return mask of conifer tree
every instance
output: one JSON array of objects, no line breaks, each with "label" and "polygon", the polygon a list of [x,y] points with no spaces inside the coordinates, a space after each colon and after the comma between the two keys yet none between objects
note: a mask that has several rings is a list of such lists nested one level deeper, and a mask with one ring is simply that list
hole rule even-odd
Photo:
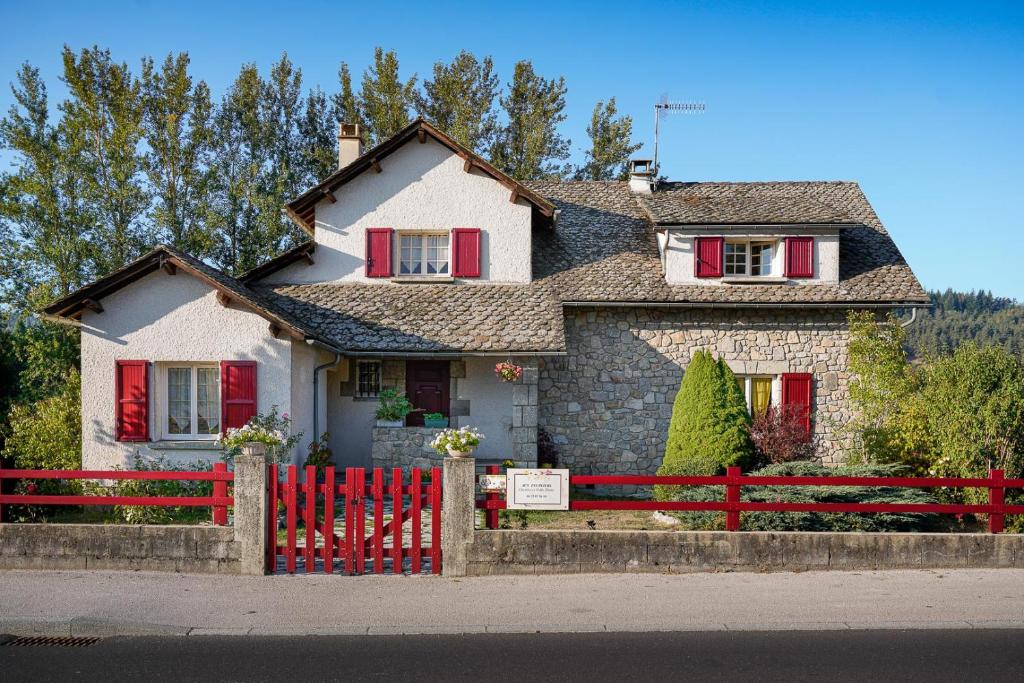
[{"label": "conifer tree", "polygon": [[374,57],[374,64],[364,72],[360,97],[360,108],[365,119],[369,140],[372,145],[376,145],[397,133],[410,122],[410,110],[415,106],[415,75],[406,81],[402,81],[399,75],[399,61],[394,51],[385,51],[377,46]]},{"label": "conifer tree", "polygon": [[[332,113],[336,122],[358,124],[363,130],[365,136],[366,122],[358,96],[354,93],[350,71],[347,63],[341,62],[338,73],[339,85],[339,91],[331,96]],[[369,139],[364,139],[363,143],[368,143]]]},{"label": "conifer tree", "polygon": [[642,147],[642,144],[632,144],[632,119],[629,115],[618,116],[615,98],[611,97],[607,102],[599,101],[594,107],[591,122],[587,129],[591,142],[591,147],[586,153],[586,163],[575,171],[575,179],[600,180],[628,179],[628,162],[631,155]]},{"label": "conifer tree", "polygon": [[563,176],[564,170],[557,162],[568,159],[570,142],[558,133],[557,127],[564,120],[565,96],[567,90],[564,77],[549,80],[536,74],[530,61],[521,61],[516,64],[512,81],[508,92],[500,101],[507,119],[506,125],[499,131],[491,150],[491,160],[499,168],[518,180],[557,178]]},{"label": "conifer tree", "polygon": [[491,57],[485,57],[482,62],[469,52],[462,51],[448,64],[438,62],[434,64],[432,80],[423,81],[423,92],[417,95],[417,107],[419,114],[469,149],[479,152],[490,148],[497,128],[497,117],[493,107],[499,88],[499,79],[493,72],[493,63]]},{"label": "conifer tree", "polygon": [[[728,466],[749,464],[753,451],[749,433],[750,419],[742,391],[734,374],[721,359],[716,360],[708,350],[699,350],[694,355],[686,369],[674,403],[663,461],[658,470],[658,475],[710,475],[718,473]],[[671,487],[658,487],[655,493],[662,499],[672,494]]]},{"label": "conifer tree", "polygon": [[336,151],[338,126],[327,97],[323,90],[318,86],[310,91],[306,97],[303,115],[298,124],[300,143],[299,158],[297,162],[299,169],[300,185],[304,188],[315,184],[326,177],[337,168],[337,155]]}]

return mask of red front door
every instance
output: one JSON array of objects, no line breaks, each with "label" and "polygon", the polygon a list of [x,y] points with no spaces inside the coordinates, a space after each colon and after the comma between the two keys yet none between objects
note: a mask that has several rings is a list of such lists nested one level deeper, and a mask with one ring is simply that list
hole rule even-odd
[{"label": "red front door", "polygon": [[406,370],[406,395],[418,411],[410,414],[407,418],[407,426],[423,426],[423,413],[440,413],[447,417],[449,413],[450,382],[448,361],[407,361]]}]

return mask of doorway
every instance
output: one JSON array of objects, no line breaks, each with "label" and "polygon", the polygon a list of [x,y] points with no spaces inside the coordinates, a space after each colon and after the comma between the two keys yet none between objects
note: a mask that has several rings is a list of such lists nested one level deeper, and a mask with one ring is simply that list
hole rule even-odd
[{"label": "doorway", "polygon": [[439,413],[449,418],[450,390],[450,365],[448,361],[415,361],[411,360],[406,362],[406,395],[418,411],[407,415],[407,426],[423,426],[424,422],[423,417],[425,413]]}]

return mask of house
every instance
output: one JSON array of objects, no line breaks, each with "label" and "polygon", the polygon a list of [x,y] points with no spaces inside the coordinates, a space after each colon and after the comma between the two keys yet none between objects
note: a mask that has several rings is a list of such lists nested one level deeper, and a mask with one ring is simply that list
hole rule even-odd
[{"label": "house", "polygon": [[[337,465],[422,466],[435,457],[419,412],[402,428],[375,428],[376,395],[384,386],[403,389],[417,407],[486,433],[478,457],[536,462],[538,429],[543,429],[558,449],[561,465],[592,473],[651,473],[660,462],[674,395],[693,351],[706,347],[725,360],[739,377],[752,411],[774,403],[802,411],[821,458],[836,463],[846,447],[834,430],[849,418],[846,311],[925,306],[926,294],[855,182],[655,183],[650,162],[634,162],[629,182],[556,181],[516,182],[421,119],[364,154],[357,127],[341,125],[338,171],[288,204],[285,213],[310,236],[308,241],[236,279],[166,245],[47,308],[45,313],[81,326],[83,457],[86,469],[122,465],[136,452],[194,459],[216,457],[217,434],[275,406],[292,416],[294,430],[304,433],[295,462],[318,433],[327,432]],[[495,377],[494,364],[509,359],[525,368],[519,381],[504,384]]]}]

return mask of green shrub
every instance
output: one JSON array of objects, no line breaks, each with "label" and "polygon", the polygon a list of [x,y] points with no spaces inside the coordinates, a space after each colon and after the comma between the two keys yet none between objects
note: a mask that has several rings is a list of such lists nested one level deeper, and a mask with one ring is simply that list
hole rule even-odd
[{"label": "green shrub", "polygon": [[[741,514],[741,530],[755,531],[919,531],[939,528],[942,522],[938,515],[915,513],[863,513],[787,512],[746,512]],[[740,500],[748,502],[889,503],[934,503],[938,500],[930,490],[889,487],[798,486],[778,487],[743,487]],[[866,465],[831,467],[809,462],[791,462],[769,466],[750,473],[757,476],[906,476],[905,468],[893,465]],[[699,530],[724,530],[725,512],[673,512],[683,523],[683,528]],[[676,487],[671,500],[684,501],[724,501],[724,486],[704,486],[700,487]]]},{"label": "green shrub", "polygon": [[[724,471],[725,466],[749,466],[752,456],[752,447],[750,439],[750,419],[742,392],[734,375],[722,360],[715,360],[709,351],[701,350],[696,353],[687,367],[674,403],[663,461],[658,470],[658,475],[711,475]],[[672,495],[672,487],[655,487],[655,498],[663,500]]]},{"label": "green shrub", "polygon": [[[117,480],[108,495],[127,496],[155,496],[168,497],[191,496],[201,497],[212,495],[213,481],[137,480]],[[131,524],[161,524],[204,521],[210,518],[209,508],[185,506],[175,507],[151,506],[115,506],[113,510],[116,520]],[[170,470],[204,472],[213,470],[210,463],[181,464],[170,464],[163,458],[145,459],[136,454],[131,469],[141,471],[159,471]]]},{"label": "green shrub", "polygon": [[16,469],[81,469],[81,380],[77,370],[73,369],[66,374],[64,382],[56,394],[31,404],[23,404],[12,407],[10,412],[8,433],[3,454],[4,458],[12,460]]}]

